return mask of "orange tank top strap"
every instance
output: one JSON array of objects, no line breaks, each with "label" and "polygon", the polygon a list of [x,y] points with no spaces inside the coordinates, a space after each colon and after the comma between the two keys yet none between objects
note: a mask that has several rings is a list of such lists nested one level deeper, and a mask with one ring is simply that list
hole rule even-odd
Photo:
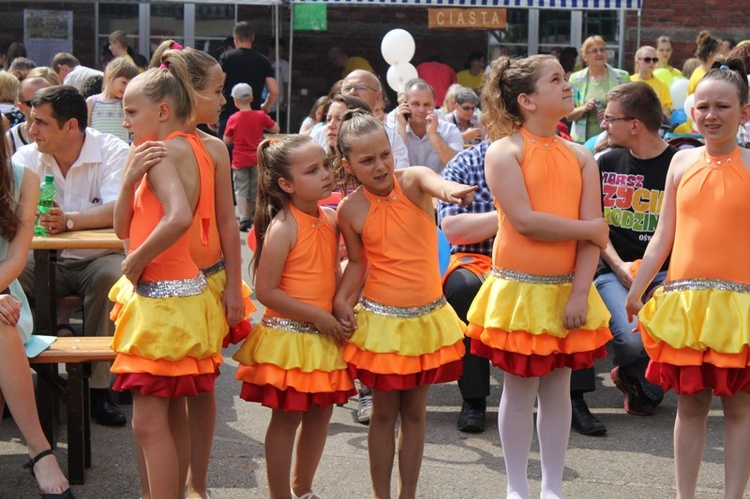
[{"label": "orange tank top strap", "polygon": [[362,232],[362,238],[370,269],[365,285],[364,296],[370,300],[388,305],[406,307],[425,305],[442,297],[442,288],[439,274],[437,228],[434,219],[405,196],[395,174],[393,180],[393,189],[387,196],[377,196],[363,188],[364,194],[371,205]]},{"label": "orange tank top strap", "polygon": [[184,138],[189,144],[197,162],[200,178],[200,193],[198,202],[195,209],[194,216],[197,219],[199,240],[201,245],[208,246],[211,221],[215,219],[215,197],[214,166],[213,161],[205,146],[199,137],[195,134],[188,133],[183,131],[174,131],[167,136],[164,140],[168,140],[178,137]]},{"label": "orange tank top strap", "polygon": [[743,161],[740,148],[736,147],[729,154],[717,157],[710,156],[705,149],[698,159],[682,176],[676,194],[677,219],[668,280],[707,278],[750,284],[750,267],[747,263],[747,256],[750,252],[750,230],[738,230],[736,221],[745,219],[750,210],[750,173]]},{"label": "orange tank top strap", "polygon": [[460,252],[452,254],[447,268],[442,277],[442,284],[445,285],[445,282],[452,272],[460,268],[467,269],[478,277],[483,282],[492,269],[492,262],[491,257],[482,254],[470,253],[464,253]]},{"label": "orange tank top strap", "polygon": [[[287,256],[282,273],[279,288],[290,296],[303,302],[320,308],[328,312],[332,312],[332,303],[336,288],[336,272],[339,255],[335,229],[327,215],[318,207],[317,216],[312,216],[297,209],[292,203],[287,203],[287,213],[294,217],[297,227],[297,239]],[[265,316],[282,317],[279,313],[267,308]]]}]

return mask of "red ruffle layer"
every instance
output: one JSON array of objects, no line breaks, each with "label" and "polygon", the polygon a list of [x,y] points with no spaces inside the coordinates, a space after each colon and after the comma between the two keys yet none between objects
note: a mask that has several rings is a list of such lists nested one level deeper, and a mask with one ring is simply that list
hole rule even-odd
[{"label": "red ruffle layer", "polygon": [[471,354],[487,358],[496,366],[506,372],[523,377],[539,377],[547,375],[554,369],[566,367],[576,370],[592,367],[595,359],[606,357],[607,353],[604,345],[592,351],[572,353],[572,354],[559,353],[543,356],[534,354],[528,355],[494,349],[473,338],[471,344]]},{"label": "red ruffle layer", "polygon": [[698,366],[681,366],[651,361],[648,366],[646,373],[646,377],[649,381],[662,387],[665,391],[671,389],[678,394],[695,394],[708,388],[713,390],[715,396],[732,396],[742,391],[750,393],[750,368],[722,368],[709,363],[704,363]]},{"label": "red ruffle layer", "polygon": [[437,368],[404,375],[398,374],[383,374],[375,373],[362,369],[358,369],[355,365],[349,364],[348,369],[352,378],[358,378],[362,384],[375,389],[383,391],[408,390],[421,386],[444,383],[454,381],[461,377],[463,370],[463,360],[458,360],[441,365]]},{"label": "red ruffle layer", "polygon": [[174,377],[153,375],[148,373],[129,373],[117,374],[113,387],[114,391],[135,391],[144,395],[169,398],[174,398],[190,396],[195,396],[199,394],[214,391],[215,387],[215,380],[219,373],[218,367],[216,372],[210,374],[178,376]]},{"label": "red ruffle layer", "polygon": [[343,391],[311,393],[300,392],[290,387],[285,390],[281,390],[271,385],[265,385],[261,386],[243,382],[241,391],[240,398],[249,402],[258,402],[265,406],[286,412],[307,412],[313,405],[322,408],[335,404],[345,404],[350,397],[356,394],[356,390],[352,389]]},{"label": "red ruffle layer", "polygon": [[241,343],[249,334],[252,330],[252,326],[249,319],[243,319],[237,324],[229,328],[229,332],[223,339],[222,348],[226,348],[231,345]]}]

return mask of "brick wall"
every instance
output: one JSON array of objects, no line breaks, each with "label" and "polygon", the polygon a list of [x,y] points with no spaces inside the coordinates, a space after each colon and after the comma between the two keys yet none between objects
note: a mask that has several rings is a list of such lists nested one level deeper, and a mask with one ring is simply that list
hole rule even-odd
[{"label": "brick wall", "polygon": [[[717,39],[732,38],[738,41],[750,38],[750,2],[743,1],[707,0],[644,0],[641,21],[641,45],[655,45],[657,38],[662,35],[668,35],[673,43],[673,66],[681,68],[683,62],[694,54],[696,37],[701,30],[708,29]],[[627,33],[626,60],[630,62],[626,67],[632,71],[632,62],[636,48],[637,30],[637,14],[633,11],[627,15]]]}]

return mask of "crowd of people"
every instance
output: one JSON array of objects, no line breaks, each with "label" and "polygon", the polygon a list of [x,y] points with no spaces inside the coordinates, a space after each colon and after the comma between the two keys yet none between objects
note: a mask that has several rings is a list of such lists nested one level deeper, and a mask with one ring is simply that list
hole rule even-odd
[{"label": "crowd of people", "polygon": [[[0,344],[7,357],[0,370],[0,403],[6,402],[28,446],[30,467],[44,498],[74,497],[40,428],[24,345],[31,338],[34,262],[29,250],[36,222],[49,236],[72,230],[114,228],[126,251],[64,250],[56,261],[56,294],[83,296],[83,335],[111,336],[115,362],[94,364],[90,381],[93,419],[101,425],[122,426],[127,420],[109,390],[133,393],[132,423],[141,497],[208,497],[208,471],[216,414],[214,389],[224,347],[235,343],[239,397],[273,410],[264,442],[268,485],[272,498],[316,499],[313,487],[334,406],[358,395],[358,421],[369,425],[367,450],[374,497],[391,497],[391,474],[398,454],[398,497],[416,497],[426,432],[426,400],[432,384],[456,381],[463,401],[456,428],[463,432],[485,431],[491,364],[504,371],[498,421],[509,498],[529,498],[528,464],[535,423],[541,451],[541,497],[561,498],[570,427],[585,435],[603,435],[608,429],[590,411],[583,395],[594,389],[594,360],[613,353],[611,380],[624,395],[624,411],[635,416],[653,415],[669,389],[679,397],[674,434],[675,476],[678,497],[694,497],[706,436],[706,420],[713,396],[721,397],[725,423],[725,497],[742,498],[750,475],[750,368],[746,353],[750,345],[750,231],[736,224],[750,209],[750,152],[738,145],[750,116],[747,74],[750,42],[730,49],[705,31],[697,35],[697,66],[689,76],[670,66],[671,42],[665,36],[636,50],[634,75],[613,67],[605,39],[592,35],[581,45],[581,68],[576,68],[569,51],[518,58],[502,56],[487,65],[484,53],[471,53],[465,70],[450,78],[439,59],[422,63],[419,77],[406,82],[393,109],[386,113],[384,86],[367,61],[332,47],[327,58],[343,73],[328,95],[317,99],[299,133],[264,139],[263,133],[278,133],[280,127],[269,115],[280,94],[270,61],[253,48],[255,37],[248,22],[235,25],[232,48],[218,58],[169,40],[160,45],[147,65],[135,60],[121,31],[110,35],[111,59],[103,72],[82,66],[73,54],[57,54],[46,68],[26,59],[19,46],[0,79],[4,137],[0,147]],[[688,124],[701,135],[701,146],[680,151],[663,137],[673,118],[673,79],[684,76],[694,100]],[[260,324],[249,324],[255,306],[241,269],[240,231],[251,230],[255,298],[265,307]],[[50,175],[57,188],[55,208],[36,214],[40,178]],[[437,253],[440,230],[450,242],[450,262],[441,276]],[[62,310],[56,334],[76,334]],[[583,143],[597,140],[597,156]]]}]

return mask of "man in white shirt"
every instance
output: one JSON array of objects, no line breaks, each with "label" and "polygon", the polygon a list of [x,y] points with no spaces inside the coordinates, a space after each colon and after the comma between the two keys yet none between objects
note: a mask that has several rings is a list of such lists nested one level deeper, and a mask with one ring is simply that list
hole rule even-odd
[{"label": "man in white shirt", "polygon": [[64,84],[73,86],[82,93],[84,83],[89,77],[98,75],[103,76],[103,72],[81,65],[76,57],[69,53],[62,52],[55,55],[51,62],[51,68],[57,75],[60,81]]},{"label": "man in white shirt", "polygon": [[[354,70],[345,77],[342,84],[341,91],[343,95],[358,97],[367,103],[371,110],[375,108],[378,102],[382,101],[382,89],[381,84],[377,77],[372,72],[364,70]],[[408,155],[404,142],[394,129],[386,125],[385,128],[390,142],[395,163],[395,168],[404,168],[410,166]],[[323,135],[323,141],[327,144],[327,130]]]},{"label": "man in white shirt", "polygon": [[399,106],[397,112],[397,131],[405,143],[408,151],[410,165],[426,166],[440,174],[445,166],[463,147],[463,140],[459,129],[453,124],[442,120],[435,114],[435,93],[432,87],[423,79],[417,78],[406,83],[404,101]]},{"label": "man in white shirt", "polygon": [[[31,100],[31,120],[28,132],[35,142],[22,147],[12,157],[13,162],[29,167],[42,178],[47,174],[54,174],[57,191],[56,206],[40,219],[48,234],[57,234],[70,230],[108,228],[113,226],[114,204],[120,188],[122,173],[129,147],[116,137],[87,128],[87,107],[82,95],[72,86],[60,85],[39,90]],[[87,336],[111,336],[114,332],[114,325],[109,319],[111,304],[108,299],[109,290],[122,274],[121,266],[125,255],[120,251],[94,250],[64,250],[57,260],[55,270],[57,296],[75,294],[84,297],[83,333]],[[125,416],[109,397],[110,373],[108,363],[94,363],[90,380],[92,414],[96,422],[104,425],[121,426],[126,423]],[[34,277],[34,261],[31,254],[20,280],[28,297],[33,300]]]}]

